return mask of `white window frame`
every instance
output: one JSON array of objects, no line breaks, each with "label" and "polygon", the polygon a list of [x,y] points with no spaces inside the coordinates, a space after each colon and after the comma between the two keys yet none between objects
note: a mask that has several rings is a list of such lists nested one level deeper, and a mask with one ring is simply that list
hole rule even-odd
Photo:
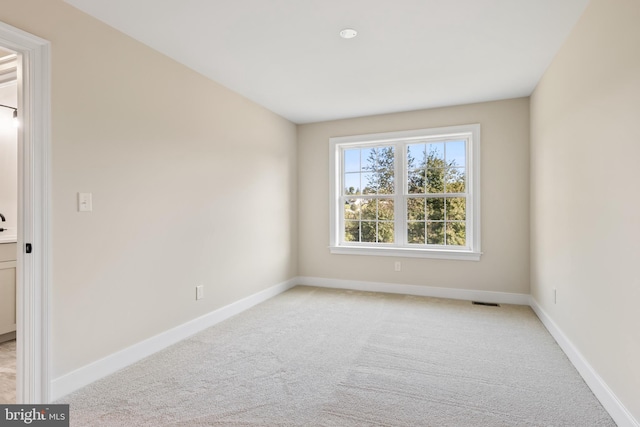
[{"label": "white window frame", "polygon": [[[383,133],[336,137],[330,139],[330,252],[334,254],[367,255],[467,260],[479,261],[481,255],[480,234],[480,124],[465,125]],[[430,142],[441,140],[449,140],[455,138],[466,139],[466,196],[467,200],[466,213],[466,246],[445,246],[408,244],[406,229],[406,208],[405,197],[411,197],[407,193],[406,146],[411,143]],[[374,146],[395,145],[395,193],[394,213],[396,242],[392,243],[345,242],[343,238],[344,232],[344,209],[341,203],[343,172],[342,152],[348,148]]]}]

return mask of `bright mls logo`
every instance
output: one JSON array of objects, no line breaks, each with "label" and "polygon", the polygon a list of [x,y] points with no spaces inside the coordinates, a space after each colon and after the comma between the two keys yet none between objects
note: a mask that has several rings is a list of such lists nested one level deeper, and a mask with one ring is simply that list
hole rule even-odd
[{"label": "bright mls logo", "polygon": [[0,427],[9,426],[23,426],[27,425],[31,426],[54,427],[69,427],[69,405],[63,404],[57,405],[0,405]]}]

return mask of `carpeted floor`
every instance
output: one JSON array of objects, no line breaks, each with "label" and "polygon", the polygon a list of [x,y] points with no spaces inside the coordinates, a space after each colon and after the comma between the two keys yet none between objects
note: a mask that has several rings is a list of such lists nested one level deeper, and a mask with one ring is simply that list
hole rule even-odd
[{"label": "carpeted floor", "polygon": [[71,403],[71,426],[487,426],[616,426],[529,307],[518,306],[484,307],[462,301],[304,287],[296,287],[270,300],[64,398],[60,403]]}]

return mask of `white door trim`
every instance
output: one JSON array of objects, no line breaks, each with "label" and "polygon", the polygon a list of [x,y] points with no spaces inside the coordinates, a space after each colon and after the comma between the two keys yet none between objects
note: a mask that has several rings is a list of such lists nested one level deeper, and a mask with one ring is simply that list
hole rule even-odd
[{"label": "white door trim", "polygon": [[[18,135],[18,217],[17,330],[18,347],[17,358],[17,403],[48,403],[50,394],[50,331],[51,235],[50,221],[51,215],[51,183],[50,78],[51,74],[50,57],[50,42],[6,24],[0,22],[0,45],[18,53],[18,117],[20,124]],[[32,253],[26,255],[24,246],[28,243],[32,245]]]}]

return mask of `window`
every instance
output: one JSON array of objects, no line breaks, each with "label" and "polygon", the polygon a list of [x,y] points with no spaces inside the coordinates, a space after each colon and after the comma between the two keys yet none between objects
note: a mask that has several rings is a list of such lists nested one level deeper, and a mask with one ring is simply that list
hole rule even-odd
[{"label": "window", "polygon": [[331,194],[331,253],[424,257],[480,260],[479,160],[480,124],[410,131],[330,138]]}]

